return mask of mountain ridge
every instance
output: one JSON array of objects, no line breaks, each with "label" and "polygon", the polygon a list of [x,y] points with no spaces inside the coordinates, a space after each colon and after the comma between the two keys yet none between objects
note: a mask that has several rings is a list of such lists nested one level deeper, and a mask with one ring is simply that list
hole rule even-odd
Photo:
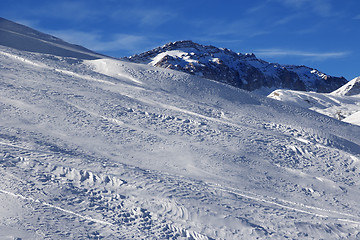
[{"label": "mountain ridge", "polygon": [[355,125],[360,125],[359,117],[360,112],[360,108],[359,104],[360,100],[360,76],[350,81],[346,84],[338,89],[330,93],[321,93],[297,91],[294,90],[278,89],[269,94],[268,97],[287,103],[292,104],[315,111],[322,114],[332,117],[345,122],[351,123]]},{"label": "mountain ridge", "polygon": [[359,76],[350,81],[346,84],[333,92],[335,94],[337,94],[345,96],[351,96],[360,94],[360,76]]},{"label": "mountain ridge", "polygon": [[39,53],[52,54],[57,56],[70,57],[82,59],[96,59],[106,57],[106,56],[92,51],[86,48],[79,45],[71,44],[61,39],[48,34],[43,33],[34,29],[21,24],[16,23],[12,21],[0,17],[0,45],[14,48],[20,50]]},{"label": "mountain ridge", "polygon": [[121,58],[124,60],[146,64],[157,67],[167,68],[185,72],[229,84],[236,87],[251,91],[263,88],[281,88],[304,91],[331,92],[346,84],[347,80],[343,77],[336,77],[327,75],[315,69],[301,65],[302,66],[290,65],[282,65],[275,63],[270,63],[258,58],[252,53],[248,54],[236,53],[231,50],[224,48],[218,48],[211,45],[207,46],[196,43],[190,40],[172,42],[145,52],[128,57]]}]

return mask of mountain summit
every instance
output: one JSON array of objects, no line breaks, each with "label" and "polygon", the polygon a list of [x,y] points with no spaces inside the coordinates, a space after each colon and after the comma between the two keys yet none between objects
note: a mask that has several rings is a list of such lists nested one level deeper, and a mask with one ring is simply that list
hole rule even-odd
[{"label": "mountain summit", "polygon": [[148,64],[153,66],[172,69],[185,72],[232,85],[250,91],[263,88],[281,88],[304,91],[331,92],[337,89],[347,83],[346,79],[342,77],[335,77],[327,75],[315,69],[304,66],[282,65],[274,63],[270,63],[257,58],[254,54],[245,54],[237,53],[225,48],[219,48],[212,46],[206,46],[188,40],[184,41],[176,41],[143,53],[124,58],[132,62]]}]

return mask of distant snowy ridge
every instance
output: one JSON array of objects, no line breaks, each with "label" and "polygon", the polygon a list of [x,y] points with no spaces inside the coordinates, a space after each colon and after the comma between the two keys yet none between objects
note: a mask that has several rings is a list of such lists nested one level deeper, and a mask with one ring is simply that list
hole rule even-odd
[{"label": "distant snowy ridge", "polygon": [[333,92],[335,94],[346,96],[360,95],[360,77],[356,77],[358,78],[355,78],[343,86]]},{"label": "distant snowy ridge", "polygon": [[279,100],[284,102],[293,104],[301,107],[310,109],[325,115],[354,124],[360,125],[360,77],[357,77],[338,89],[330,93],[322,93],[308,92],[288,90],[281,89],[273,91],[268,97]]},{"label": "distant snowy ridge", "polygon": [[335,77],[327,75],[315,69],[304,66],[282,65],[274,63],[270,63],[257,58],[254,54],[246,54],[236,53],[228,49],[211,46],[205,46],[188,40],[186,41],[176,41],[143,53],[124,58],[123,59],[133,62],[147,64],[152,66],[166,68],[185,72],[221,82],[250,91],[264,88],[271,89],[278,88],[307,91],[324,92],[332,92],[348,82],[344,77]]},{"label": "distant snowy ridge", "polygon": [[105,57],[105,56],[94,52],[81,46],[68,43],[60,39],[50,35],[42,33],[33,29],[17,23],[8,20],[0,17],[0,45],[14,48],[19,50],[23,50],[31,52],[51,54],[53,55],[65,57],[71,57],[83,59],[96,59]]}]

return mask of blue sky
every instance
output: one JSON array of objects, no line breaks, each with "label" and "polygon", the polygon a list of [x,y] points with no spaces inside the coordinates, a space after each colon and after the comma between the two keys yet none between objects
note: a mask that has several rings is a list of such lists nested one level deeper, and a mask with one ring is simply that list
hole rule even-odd
[{"label": "blue sky", "polygon": [[252,52],[265,61],[287,64],[307,65],[331,75],[344,76],[349,80],[360,75],[360,0],[354,0],[240,0],[236,1],[216,0],[150,0],[80,0],[48,1],[0,0],[0,16],[29,26],[41,31],[54,35],[72,43],[80,44],[92,50],[116,57],[127,56],[157,47],[171,41],[182,40],[192,40],[202,44],[228,48],[234,51],[243,53]]}]

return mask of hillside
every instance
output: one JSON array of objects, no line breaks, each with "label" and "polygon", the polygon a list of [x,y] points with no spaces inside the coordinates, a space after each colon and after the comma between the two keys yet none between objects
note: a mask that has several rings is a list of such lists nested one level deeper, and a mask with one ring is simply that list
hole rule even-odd
[{"label": "hillside", "polygon": [[[286,239],[357,239],[360,235],[360,204],[358,200],[360,179],[360,128],[303,108],[284,103],[224,84],[182,72],[107,58],[87,59],[68,57],[60,52],[56,56],[51,53],[23,51],[2,43],[0,47],[0,181],[0,238],[20,239]],[[18,42],[27,40],[19,36]]]},{"label": "hillside", "polygon": [[8,20],[0,17],[0,45],[11,47],[16,49],[21,50],[39,53],[50,54],[58,56],[79,58],[80,59],[95,59],[105,57],[102,55],[94,52],[81,46],[68,43],[60,39],[50,35],[42,33],[33,29],[17,23]]},{"label": "hillside", "polygon": [[359,77],[350,81],[346,84],[333,92],[328,94],[311,92],[295,91],[280,89],[274,91],[268,96],[271,98],[312,110],[328,116],[354,124],[359,125],[358,117],[358,113],[360,110],[360,87],[360,79]]},{"label": "hillside", "polygon": [[360,95],[360,77],[356,77],[358,78],[355,78],[343,86],[333,92],[333,94],[335,94],[345,96],[351,96]]}]

